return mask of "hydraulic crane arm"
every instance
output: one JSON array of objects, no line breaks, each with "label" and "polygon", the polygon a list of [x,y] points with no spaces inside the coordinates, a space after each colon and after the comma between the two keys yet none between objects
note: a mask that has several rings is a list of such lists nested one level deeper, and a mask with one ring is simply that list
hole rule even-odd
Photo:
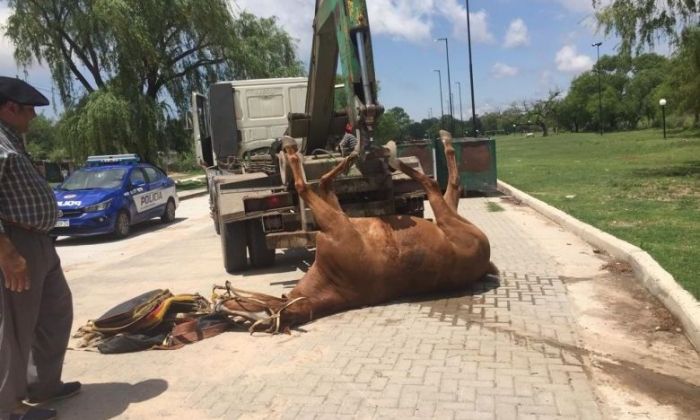
[{"label": "hydraulic crane arm", "polygon": [[[307,93],[305,121],[297,121],[297,125],[307,126],[301,131],[306,134],[302,149],[303,153],[310,154],[313,150],[325,147],[330,135],[335,134],[337,129],[334,101],[338,57],[342,67],[342,79],[347,100],[347,119],[360,133],[361,145],[371,142],[377,121],[383,110],[377,99],[377,84],[375,79],[370,31],[365,0],[316,0],[314,32]],[[301,132],[294,129],[295,122],[290,120],[291,132]]]}]

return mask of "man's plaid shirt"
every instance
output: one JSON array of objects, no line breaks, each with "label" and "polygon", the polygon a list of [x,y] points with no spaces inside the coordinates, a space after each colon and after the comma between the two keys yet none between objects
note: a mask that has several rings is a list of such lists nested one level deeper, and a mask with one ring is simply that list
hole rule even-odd
[{"label": "man's plaid shirt", "polygon": [[38,172],[27,155],[21,138],[10,128],[0,121],[0,232],[4,232],[3,223],[16,224],[43,232],[47,232],[53,228],[59,215],[55,197],[50,186]]}]

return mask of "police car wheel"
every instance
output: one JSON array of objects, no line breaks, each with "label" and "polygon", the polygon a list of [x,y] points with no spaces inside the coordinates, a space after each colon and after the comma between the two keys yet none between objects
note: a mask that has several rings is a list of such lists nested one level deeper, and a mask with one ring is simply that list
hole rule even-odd
[{"label": "police car wheel", "polygon": [[130,232],[130,222],[128,214],[124,210],[118,213],[115,223],[115,227],[114,234],[117,238],[124,238],[128,236]]},{"label": "police car wheel", "polygon": [[176,207],[174,201],[171,199],[169,199],[166,205],[166,207],[162,216],[161,217],[161,221],[164,223],[170,223],[174,221],[175,219],[175,215]]}]

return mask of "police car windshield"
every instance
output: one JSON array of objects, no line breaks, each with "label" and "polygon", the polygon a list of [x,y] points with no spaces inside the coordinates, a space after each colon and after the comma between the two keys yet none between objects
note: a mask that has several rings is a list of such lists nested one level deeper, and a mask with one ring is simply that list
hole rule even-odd
[{"label": "police car windshield", "polygon": [[127,172],[127,168],[105,168],[103,169],[94,169],[88,170],[82,169],[75,172],[60,186],[62,190],[70,190],[68,191],[87,189],[109,189],[121,187],[124,176]]}]

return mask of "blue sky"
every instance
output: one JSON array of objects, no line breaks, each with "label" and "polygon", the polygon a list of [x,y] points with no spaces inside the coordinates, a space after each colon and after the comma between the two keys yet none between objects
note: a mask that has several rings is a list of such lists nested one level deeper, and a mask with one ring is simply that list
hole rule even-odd
[{"label": "blue sky", "polygon": [[[476,110],[478,114],[506,107],[512,102],[543,97],[553,88],[566,89],[571,79],[594,65],[596,51],[590,44],[602,40],[601,55],[613,52],[617,41],[596,32],[591,0],[470,0]],[[433,69],[441,69],[445,106],[447,114],[447,75],[444,43],[433,42],[435,38],[445,37],[449,39],[452,87],[455,117],[459,117],[458,80],[462,85],[462,101],[465,118],[470,114],[465,5],[464,0],[367,0],[374,52],[375,70],[381,85],[380,101],[387,109],[396,106],[404,107],[414,120],[441,115],[437,73]],[[279,24],[298,40],[299,57],[306,63],[310,55],[311,31],[315,0],[230,0],[234,13],[244,10],[263,17],[277,16]],[[0,39],[0,75],[22,74],[12,59],[12,48],[6,40]],[[27,81],[43,89],[50,98],[51,82],[47,70],[39,65],[28,69]],[[0,3],[0,24],[4,24],[9,14],[6,2]]]}]

